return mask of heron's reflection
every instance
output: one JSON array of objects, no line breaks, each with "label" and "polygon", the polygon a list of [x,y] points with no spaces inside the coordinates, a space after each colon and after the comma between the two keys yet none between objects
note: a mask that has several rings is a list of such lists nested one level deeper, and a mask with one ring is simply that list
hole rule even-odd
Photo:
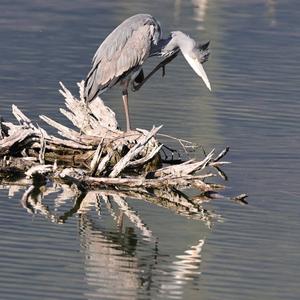
[{"label": "heron's reflection", "polygon": [[128,226],[127,228],[116,230],[103,228],[100,223],[96,221],[87,213],[82,213],[79,218],[81,247],[84,254],[84,260],[85,278],[86,282],[89,287],[86,295],[88,299],[93,297],[98,294],[105,298],[112,294],[124,299],[131,299],[136,297],[140,286],[140,277],[139,272],[138,259],[134,254],[136,250],[137,242],[137,236],[133,228]]}]

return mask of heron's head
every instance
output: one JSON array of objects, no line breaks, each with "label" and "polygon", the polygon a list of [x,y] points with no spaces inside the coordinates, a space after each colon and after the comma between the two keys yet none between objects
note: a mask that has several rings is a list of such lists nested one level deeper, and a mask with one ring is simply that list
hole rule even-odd
[{"label": "heron's head", "polygon": [[201,77],[208,89],[211,91],[211,86],[209,80],[203,67],[203,63],[208,60],[209,52],[208,45],[209,47],[209,42],[202,44],[196,43],[194,39],[190,38],[189,36],[184,33],[180,31],[175,31],[171,33],[173,43],[177,44],[181,51],[183,55],[189,64],[197,74],[200,78]]}]

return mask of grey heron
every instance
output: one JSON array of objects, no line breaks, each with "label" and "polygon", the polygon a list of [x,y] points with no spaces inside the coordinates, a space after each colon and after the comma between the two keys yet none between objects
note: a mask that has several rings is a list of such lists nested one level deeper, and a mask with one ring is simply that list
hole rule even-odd
[{"label": "grey heron", "polygon": [[[84,88],[84,95],[87,103],[91,102],[98,94],[101,94],[118,83],[122,85],[122,95],[126,119],[127,131],[130,130],[130,122],[128,104],[128,88],[130,83],[133,91],[138,90],[146,80],[156,72],[160,67],[164,69],[165,65],[175,58],[180,51],[193,69],[203,80],[208,89],[211,90],[210,83],[204,70],[202,65],[208,58],[209,53],[208,48],[208,43],[202,45],[196,42],[186,34],[180,31],[173,31],[168,38],[163,39],[160,24],[155,18],[148,14],[138,14],[128,18],[111,32],[101,44],[95,54],[92,61],[92,67],[86,78]],[[145,78],[142,67],[146,59],[153,56],[158,56],[165,59]]]}]

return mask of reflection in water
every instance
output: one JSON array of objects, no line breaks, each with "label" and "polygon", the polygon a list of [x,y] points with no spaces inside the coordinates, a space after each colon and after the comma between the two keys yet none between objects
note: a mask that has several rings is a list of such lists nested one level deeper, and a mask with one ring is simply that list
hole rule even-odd
[{"label": "reflection in water", "polygon": [[187,280],[195,279],[200,273],[199,269],[201,260],[200,253],[205,240],[201,240],[197,245],[193,246],[183,254],[176,256],[175,260],[166,266],[158,264],[160,256],[165,256],[158,251],[159,246],[158,241],[152,241],[147,244],[150,253],[145,256],[138,253],[138,237],[135,233],[133,228],[127,227],[121,230],[124,225],[120,227],[118,232],[107,231],[94,221],[89,214],[84,214],[80,216],[80,234],[82,246],[85,256],[86,281],[90,287],[90,292],[86,295],[91,297],[97,295],[108,296],[112,294],[117,297],[131,299],[144,291],[150,290],[151,288],[164,298],[175,298],[182,294],[182,290]]},{"label": "reflection in water", "polygon": [[170,266],[172,270],[169,272],[170,280],[168,283],[164,283],[161,287],[160,293],[165,296],[167,295],[180,296],[181,299],[183,287],[186,281],[196,279],[200,274],[201,253],[204,243],[204,239],[198,241],[198,243],[187,250],[181,255],[177,255],[171,266]]},{"label": "reflection in water", "polygon": [[[33,185],[26,189],[22,196],[21,203],[28,213],[41,215],[55,223],[63,224],[74,215],[78,216],[80,243],[84,258],[85,281],[88,286],[85,295],[87,299],[93,299],[100,295],[105,298],[112,295],[121,299],[131,299],[141,294],[154,294],[163,298],[177,298],[182,296],[184,287],[188,281],[198,279],[200,274],[201,252],[204,243],[204,239],[196,241],[194,246],[188,246],[181,252],[171,255],[160,248],[160,242],[153,232],[146,224],[138,213],[132,209],[125,199],[129,197],[138,197],[138,192],[109,190],[93,191],[86,193],[80,193],[76,188],[61,184],[53,186],[47,186],[40,182],[40,185]],[[175,208],[162,201],[160,205],[170,208],[182,215],[184,207],[186,216],[206,221],[217,216],[202,209],[195,212],[196,205],[186,195],[179,193],[174,199]],[[148,201],[156,199],[158,193],[145,193],[139,197]],[[208,200],[207,195],[193,197],[194,201],[200,204]],[[46,196],[53,194],[57,194],[53,204],[45,204]],[[165,202],[167,202],[167,195],[175,196],[176,192],[164,191]],[[74,201],[71,207],[65,207],[70,205],[70,199]],[[188,214],[190,208],[192,214]],[[175,228],[171,228],[174,234]]]},{"label": "reflection in water", "polygon": [[99,295],[106,297],[113,295],[118,298],[126,298],[131,299],[136,296],[140,285],[140,281],[138,271],[138,259],[134,255],[136,248],[137,238],[133,230],[129,228],[123,232],[120,228],[120,232],[106,231],[88,214],[85,213],[80,215],[80,237],[82,250],[84,253],[85,261],[84,266],[86,274],[85,278],[89,288],[86,294],[88,300],[94,296]]},{"label": "reflection in water", "polygon": [[270,21],[270,26],[275,26],[277,25],[276,14],[276,0],[266,0],[267,10],[267,15]]},{"label": "reflection in water", "polygon": [[[193,6],[194,14],[195,14],[194,18],[198,23],[197,29],[199,30],[203,30],[205,29],[204,25],[205,17],[208,5],[208,0],[191,0]],[[182,3],[181,0],[175,0],[174,5],[174,16],[177,20],[178,19],[181,13],[181,7]]]},{"label": "reflection in water", "polygon": [[[85,196],[81,203],[77,213],[82,214],[86,214],[92,207],[96,207],[97,212],[100,217],[104,208],[108,211],[110,216],[117,225],[119,230],[122,231],[125,215],[131,223],[138,229],[140,230],[142,235],[146,240],[150,240],[152,237],[152,232],[147,227],[136,212],[130,208],[128,204],[122,196],[117,192],[110,191],[112,192],[100,191],[102,192],[88,192]],[[114,206],[115,203],[117,206],[117,212]]]},{"label": "reflection in water", "polygon": [[174,3],[174,16],[176,19],[180,16],[181,6],[181,0],[175,0]]},{"label": "reflection in water", "polygon": [[[227,198],[217,192],[212,192],[206,191],[191,197],[175,188],[147,189],[142,188],[129,190],[113,190],[108,189],[97,191],[81,191],[74,185],[69,186],[66,184],[56,183],[52,186],[46,186],[44,182],[34,181],[34,184],[29,186],[24,193],[21,200],[21,204],[29,213],[41,215],[56,223],[64,223],[70,217],[76,213],[80,214],[90,210],[90,206],[95,206],[101,215],[100,204],[104,202],[112,218],[117,222],[124,215],[140,230],[145,238],[152,239],[152,233],[146,226],[136,213],[129,206],[125,199],[132,198],[146,201],[166,208],[180,215],[186,216],[191,219],[200,220],[206,223],[207,227],[211,227],[213,220],[217,221],[221,217],[201,205],[214,199],[222,199]],[[53,194],[59,194],[55,199],[54,205],[55,209],[51,210],[47,205],[43,204],[44,197]],[[74,200],[74,204],[72,208],[60,215],[57,213],[60,207],[67,203],[70,198]],[[121,216],[116,217],[116,213],[114,212],[112,202],[117,205],[118,209],[122,212]],[[16,188],[12,184],[9,188],[9,193]],[[223,186],[215,184],[215,188]]]},{"label": "reflection in water", "polygon": [[208,0],[192,0],[193,6],[194,4],[195,20],[199,23],[197,29],[202,30],[204,30],[204,21],[208,4]]}]

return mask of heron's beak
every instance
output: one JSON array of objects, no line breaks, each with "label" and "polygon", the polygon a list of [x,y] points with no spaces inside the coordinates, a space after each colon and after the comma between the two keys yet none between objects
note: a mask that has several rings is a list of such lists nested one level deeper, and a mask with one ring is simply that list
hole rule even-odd
[{"label": "heron's beak", "polygon": [[202,79],[209,90],[211,91],[211,86],[208,78],[202,64],[195,58],[193,58],[190,56],[184,53],[183,54],[183,55],[189,64],[193,69]]}]

